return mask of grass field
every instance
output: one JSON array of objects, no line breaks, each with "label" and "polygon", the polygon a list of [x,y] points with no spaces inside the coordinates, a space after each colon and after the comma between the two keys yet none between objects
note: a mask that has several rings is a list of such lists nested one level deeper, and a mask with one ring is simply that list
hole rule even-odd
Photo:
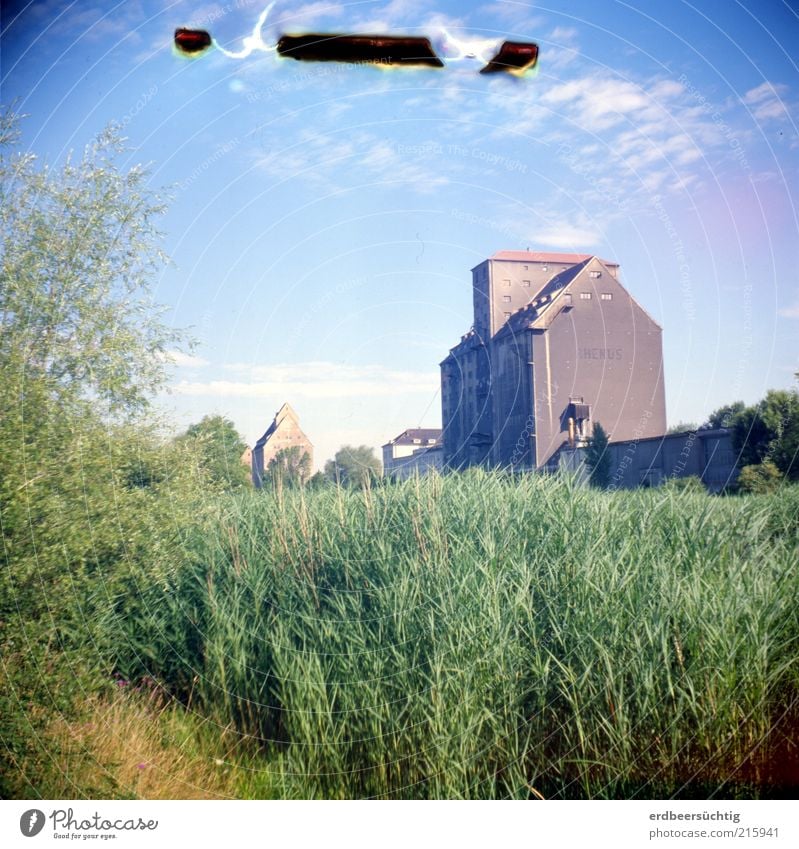
[{"label": "grass field", "polygon": [[769,797],[794,792],[799,783],[796,730],[799,713],[799,487],[785,487],[778,495],[723,498],[655,489],[608,494],[581,488],[567,480],[470,472],[359,491],[253,493],[222,499],[182,534],[183,564],[158,563],[130,574],[113,598],[98,594],[99,640],[116,672],[132,683],[147,675],[225,735],[247,740],[247,757],[229,762],[234,774],[225,791],[236,795],[317,798],[562,798]]}]

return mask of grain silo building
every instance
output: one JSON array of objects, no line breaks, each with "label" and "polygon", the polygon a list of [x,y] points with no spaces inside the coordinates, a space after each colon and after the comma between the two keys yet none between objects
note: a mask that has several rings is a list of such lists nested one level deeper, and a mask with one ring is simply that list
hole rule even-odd
[{"label": "grain silo building", "polygon": [[250,454],[253,486],[261,488],[270,462],[282,451],[289,449],[297,449],[298,456],[307,455],[308,469],[312,469],[313,459],[313,445],[300,427],[297,414],[288,403],[284,403],[277,412],[271,424],[255,445]]},{"label": "grain silo building", "polygon": [[478,465],[534,469],[544,468],[566,442],[578,443],[590,436],[593,423],[600,422],[613,442],[663,435],[666,425],[661,328],[620,283],[618,264],[585,254],[500,251],[473,269],[474,325],[441,364],[444,465],[456,468]]}]

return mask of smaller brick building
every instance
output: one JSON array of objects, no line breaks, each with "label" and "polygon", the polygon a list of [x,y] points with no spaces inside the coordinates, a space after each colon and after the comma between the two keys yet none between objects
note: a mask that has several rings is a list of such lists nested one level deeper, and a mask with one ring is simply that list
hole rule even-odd
[{"label": "smaller brick building", "polygon": [[288,403],[284,403],[276,414],[270,426],[257,442],[252,450],[252,483],[257,488],[261,488],[263,481],[264,471],[277,453],[283,449],[297,447],[309,457],[309,468],[313,467],[313,447],[311,442],[300,428],[297,414]]}]

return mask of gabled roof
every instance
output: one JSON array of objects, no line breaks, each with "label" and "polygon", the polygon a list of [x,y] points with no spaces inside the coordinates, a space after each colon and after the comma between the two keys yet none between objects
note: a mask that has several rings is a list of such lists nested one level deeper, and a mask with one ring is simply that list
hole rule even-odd
[{"label": "gabled roof", "polygon": [[299,426],[299,420],[296,413],[288,403],[284,403],[277,412],[272,422],[264,434],[256,443],[253,450],[262,448],[284,420],[290,418]]},{"label": "gabled roof", "polygon": [[[568,264],[574,264],[583,262],[589,259],[594,255],[588,254],[556,253],[552,252],[518,251],[511,251],[505,250],[496,252],[489,259],[511,261]],[[618,263],[610,261],[601,260],[607,267],[618,267]]]},{"label": "gabled roof", "polygon": [[275,431],[278,424],[276,417],[262,436],[256,443],[253,450],[258,450],[256,449],[262,448]]},{"label": "gabled roof", "polygon": [[422,443],[427,444],[429,439],[434,439],[437,441],[441,439],[442,429],[438,428],[417,428],[404,430],[400,435],[389,441],[386,445],[411,445],[418,444],[413,440],[421,440]]},{"label": "gabled roof", "polygon": [[[500,329],[497,334],[521,332],[528,329],[539,329],[543,326],[538,320],[544,321],[547,312],[551,309],[553,304],[561,304],[560,296],[563,291],[583,273],[593,261],[603,267],[607,267],[606,263],[598,257],[588,256],[585,260],[572,266],[553,276],[528,304],[513,313]],[[638,303],[614,275],[614,283],[623,289],[631,299],[657,327],[661,327]]]},{"label": "gabled roof", "polygon": [[540,291],[536,295],[535,300],[551,295],[568,285],[586,266],[593,257],[587,257],[585,260],[564,270],[558,274],[554,275]]},{"label": "gabled roof", "polygon": [[[589,257],[586,261],[564,271],[552,278],[536,297],[533,305],[537,307],[537,313],[533,320],[536,322],[541,319],[553,303],[559,303],[558,299],[561,293],[573,282],[584,273],[589,265],[594,263],[609,270],[606,263],[600,257]],[[630,299],[647,317],[657,328],[661,327],[652,317],[638,302],[616,277],[611,273],[614,284],[623,290]]]}]

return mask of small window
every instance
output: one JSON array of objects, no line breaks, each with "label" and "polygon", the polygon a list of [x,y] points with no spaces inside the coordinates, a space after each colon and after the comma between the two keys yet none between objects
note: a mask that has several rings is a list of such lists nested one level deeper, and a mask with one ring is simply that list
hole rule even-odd
[{"label": "small window", "polygon": [[510,287],[511,285],[511,280],[509,279],[504,279],[503,281],[503,285],[506,287]]},{"label": "small window", "polygon": [[588,292],[581,292],[580,295],[580,299],[585,300],[590,300],[592,297],[592,293]]},{"label": "small window", "polygon": [[542,266],[542,270],[543,272],[547,272],[548,271],[548,267],[546,264]]},{"label": "small window", "polygon": [[512,302],[511,301],[511,296],[507,295],[504,295],[503,298],[503,302],[508,303]]},{"label": "small window", "polygon": [[529,288],[531,284],[531,281],[529,280],[523,280],[522,283],[523,287]]},{"label": "small window", "polygon": [[413,440],[414,445],[415,444],[421,444],[421,439],[415,438]]},{"label": "small window", "polygon": [[523,268],[526,271],[530,270],[528,265],[524,265]]},{"label": "small window", "polygon": [[572,304],[572,297],[571,293],[565,293],[563,297],[564,297],[564,302],[567,306]]},{"label": "small window", "polygon": [[509,312],[505,312],[504,315],[505,319],[509,319],[511,317],[511,313]]},{"label": "small window", "polygon": [[602,274],[602,272],[597,270],[593,271],[589,271],[589,277],[595,279],[601,278]]},{"label": "small window", "polygon": [[600,300],[608,301],[612,300],[612,293],[601,293],[600,298],[602,299]]}]

